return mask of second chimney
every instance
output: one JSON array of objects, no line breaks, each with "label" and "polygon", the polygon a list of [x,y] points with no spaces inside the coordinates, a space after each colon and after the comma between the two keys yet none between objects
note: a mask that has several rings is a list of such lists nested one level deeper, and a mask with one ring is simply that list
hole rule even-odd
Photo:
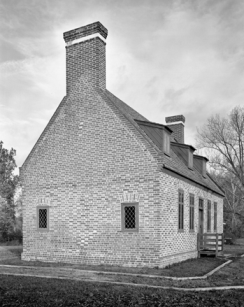
[{"label": "second chimney", "polygon": [[166,117],[165,120],[167,124],[167,128],[168,127],[173,131],[172,135],[177,141],[178,142],[184,144],[184,129],[185,117],[182,115],[178,115],[174,116]]},{"label": "second chimney", "polygon": [[108,32],[106,28],[99,22],[97,22],[66,32],[63,35],[66,45],[66,83],[67,93],[69,93],[72,87],[78,80],[82,75],[87,79],[92,86],[98,87],[104,90],[106,89],[106,55],[105,50],[106,42],[105,42]]}]

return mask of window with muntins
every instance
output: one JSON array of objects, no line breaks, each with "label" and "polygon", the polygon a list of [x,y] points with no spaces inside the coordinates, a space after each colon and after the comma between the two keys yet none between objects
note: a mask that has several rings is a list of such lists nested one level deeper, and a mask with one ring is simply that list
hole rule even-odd
[{"label": "window with muntins", "polygon": [[203,199],[199,198],[199,209],[203,210]]},{"label": "window with muntins", "polygon": [[208,199],[207,208],[207,232],[211,232],[211,203]]},{"label": "window with muntins", "polygon": [[178,193],[178,227],[179,231],[183,231],[184,229],[184,194],[183,190],[179,190]]},{"label": "window with muntins", "polygon": [[38,230],[42,231],[47,231],[49,228],[49,207],[37,207],[37,226]]},{"label": "window with muntins", "polygon": [[216,233],[217,229],[217,204],[218,203],[214,202],[214,230]]},{"label": "window with muntins", "polygon": [[194,195],[192,194],[190,194],[190,199],[189,214],[189,220],[190,218],[189,225],[189,229],[190,231],[194,231]]},{"label": "window with muntins", "polygon": [[124,231],[138,231],[139,229],[139,214],[138,203],[124,203],[121,205],[122,229]]}]

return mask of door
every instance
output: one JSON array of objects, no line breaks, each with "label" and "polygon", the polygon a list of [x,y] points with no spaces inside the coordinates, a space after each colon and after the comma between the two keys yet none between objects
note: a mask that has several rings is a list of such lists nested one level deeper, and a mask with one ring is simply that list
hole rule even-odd
[{"label": "door", "polygon": [[199,207],[199,229],[198,230],[199,234],[203,234],[203,209],[200,209]]}]

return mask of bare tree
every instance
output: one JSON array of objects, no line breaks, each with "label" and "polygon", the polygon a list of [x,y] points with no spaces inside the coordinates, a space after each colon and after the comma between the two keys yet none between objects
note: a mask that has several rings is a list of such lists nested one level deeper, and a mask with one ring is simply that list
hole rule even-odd
[{"label": "bare tree", "polygon": [[198,148],[204,149],[208,155],[210,167],[215,178],[225,192],[225,212],[231,216],[231,226],[232,230],[236,229],[238,224],[243,223],[244,213],[244,107],[235,107],[227,118],[222,118],[218,115],[215,115],[209,118],[207,124],[200,130],[198,130],[197,138]]},{"label": "bare tree", "polygon": [[198,131],[198,148],[206,148],[210,150],[210,164],[216,171],[220,171],[225,173],[232,174],[237,180],[240,188],[244,189],[244,108],[240,107],[235,107],[231,112],[228,118],[221,118],[218,114],[209,118],[206,126],[204,126],[202,130]]}]

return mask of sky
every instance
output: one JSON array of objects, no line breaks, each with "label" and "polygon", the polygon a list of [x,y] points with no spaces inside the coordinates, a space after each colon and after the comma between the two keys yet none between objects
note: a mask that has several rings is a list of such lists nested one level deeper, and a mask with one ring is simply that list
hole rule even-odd
[{"label": "sky", "polygon": [[166,116],[182,114],[186,117],[185,130],[185,143],[196,146],[196,130],[207,124],[207,119],[216,113],[226,117],[235,106],[244,106],[244,1],[236,0],[111,0],[0,0],[0,137],[6,149],[15,148],[17,166],[21,166],[62,99],[66,95],[65,74],[65,45],[62,33],[99,20],[108,30],[106,50],[107,72],[107,89],[151,121],[164,124]]}]

